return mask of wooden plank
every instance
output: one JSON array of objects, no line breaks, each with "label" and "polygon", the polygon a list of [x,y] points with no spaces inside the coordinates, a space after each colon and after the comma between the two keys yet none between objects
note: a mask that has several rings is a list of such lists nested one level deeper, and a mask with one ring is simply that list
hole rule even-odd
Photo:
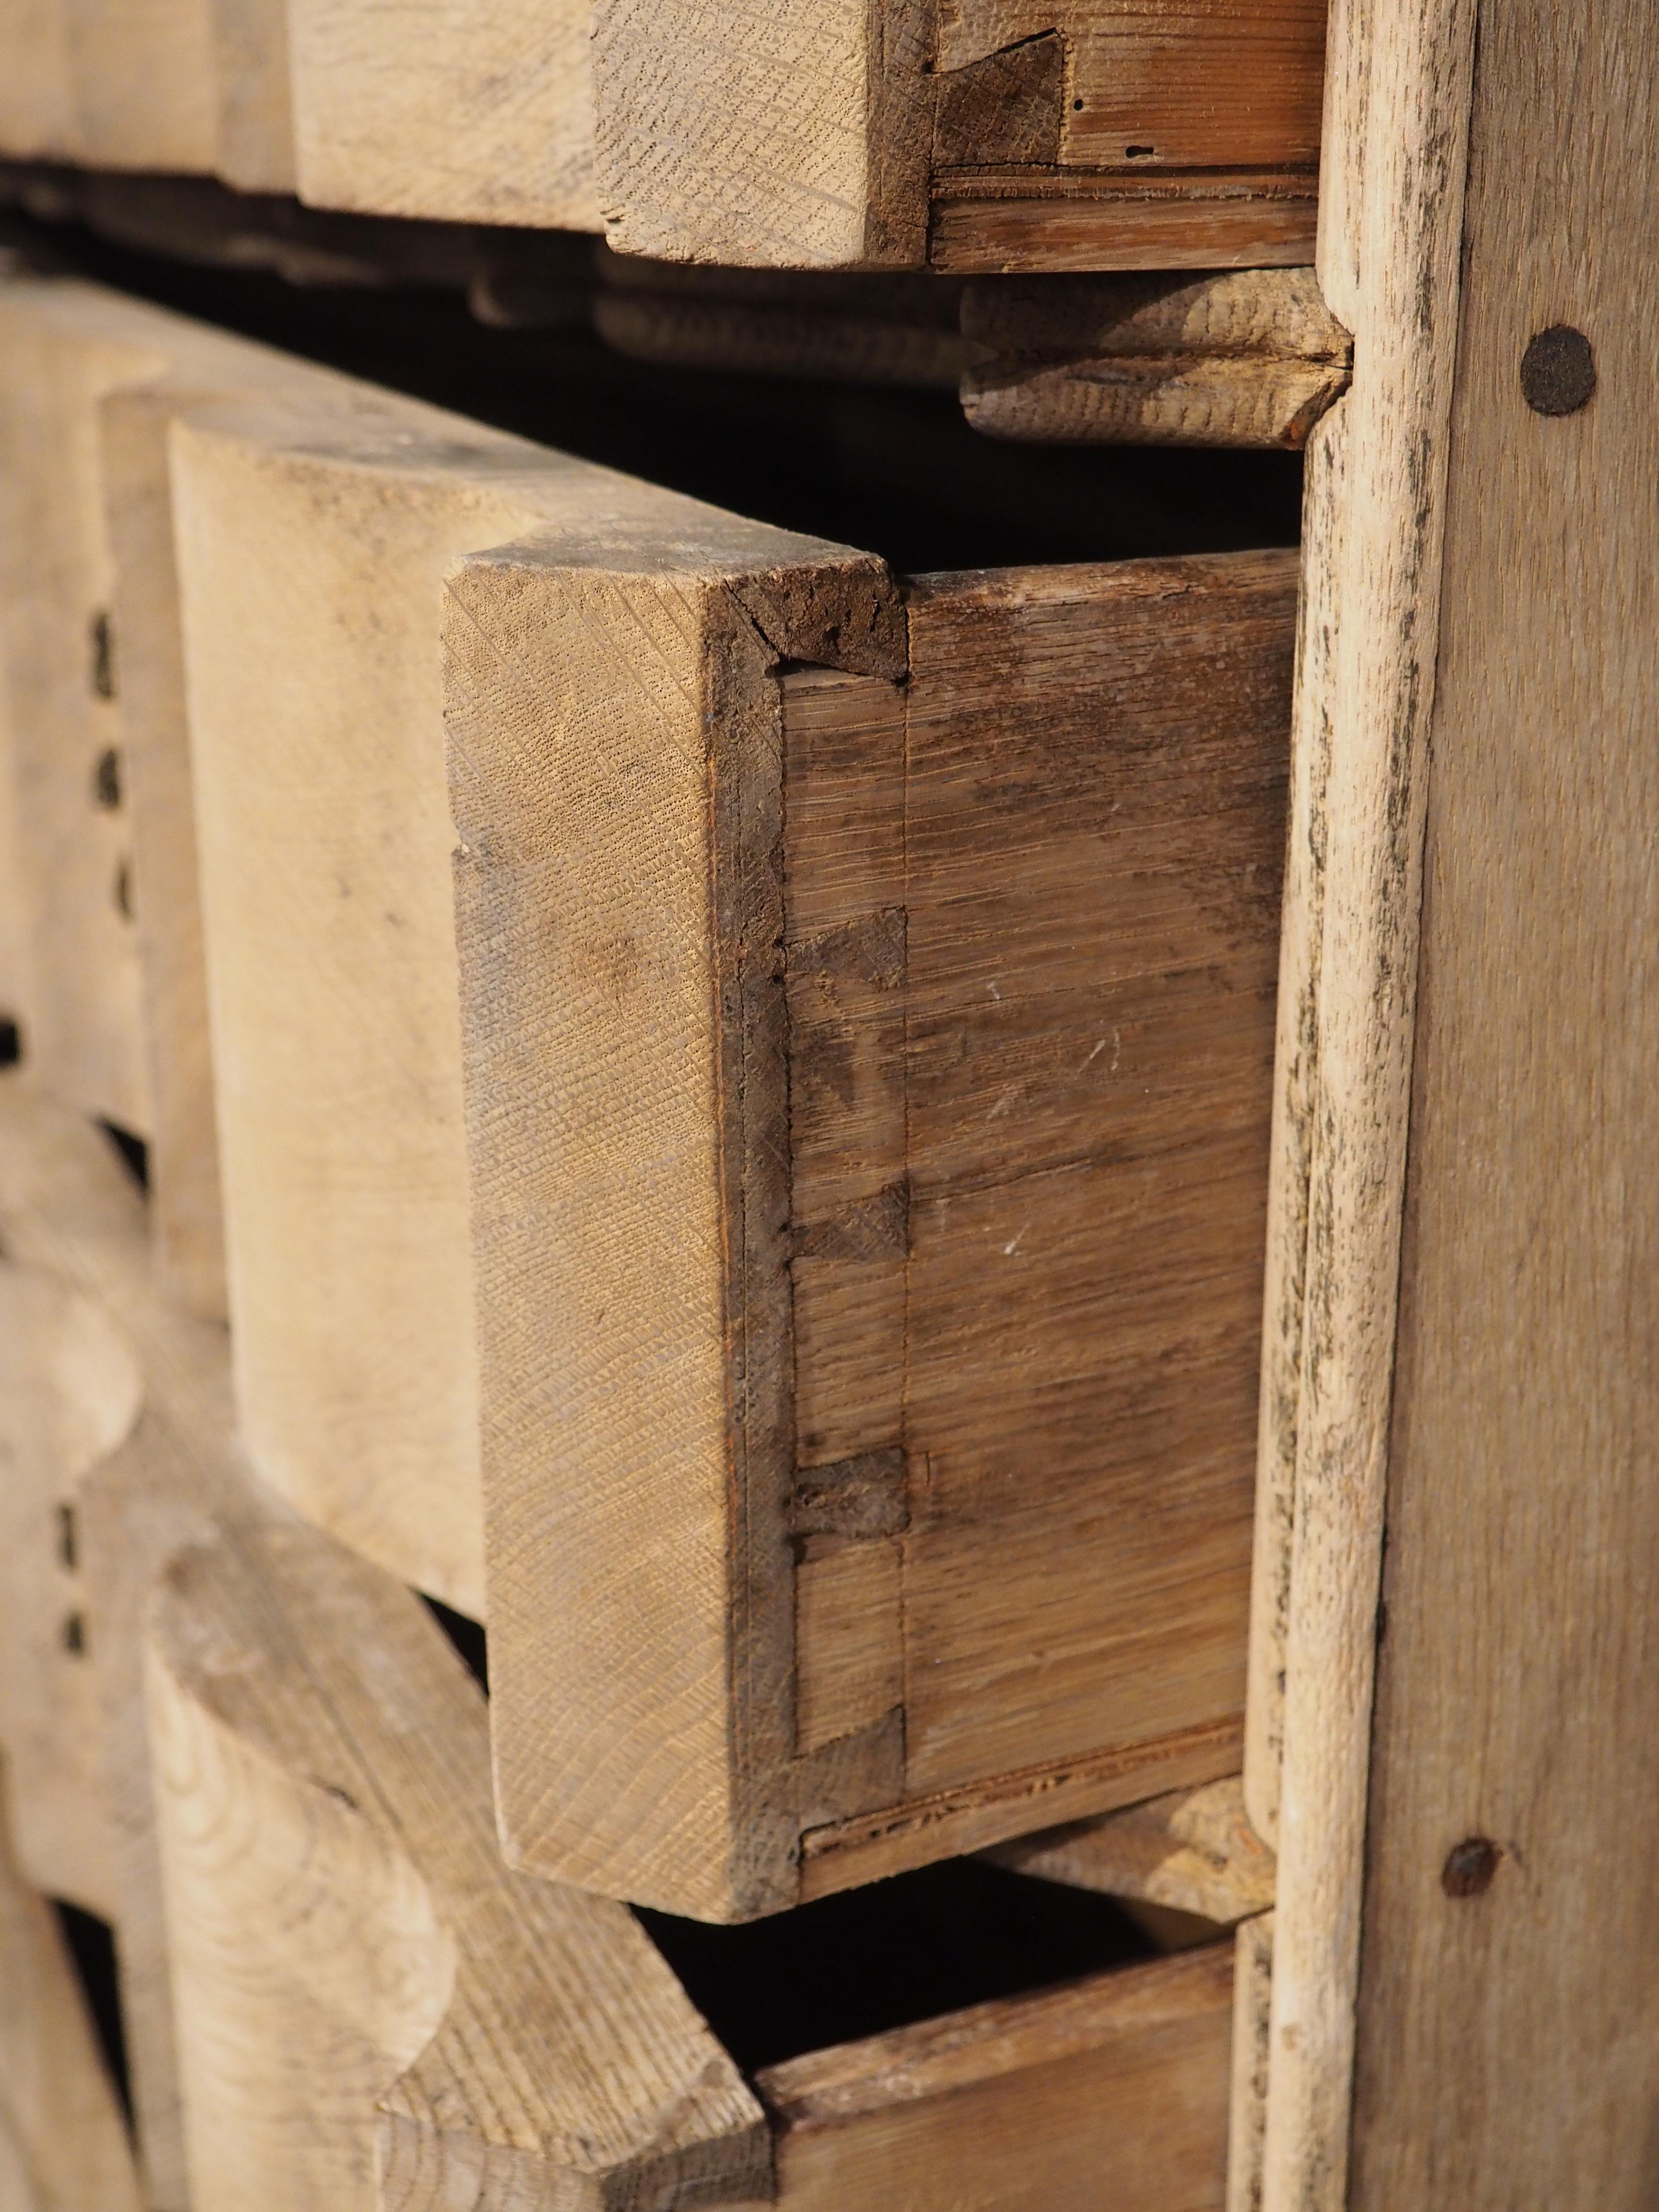
[{"label": "wooden plank", "polygon": [[1326,27],[1323,10],[1302,0],[1255,0],[1249,7],[1194,4],[1188,0],[1085,0],[1085,4],[1055,5],[1055,0],[939,0],[935,67],[945,79],[1057,28],[1066,53],[1060,103],[1059,165],[1080,168],[1312,166],[1318,161]]},{"label": "wooden plank", "polygon": [[0,2008],[0,2202],[9,2212],[139,2212],[141,2199],[124,2122],[63,1937],[46,1902],[31,1889],[12,1856],[0,1794],[0,1987],[6,1994]]},{"label": "wooden plank", "polygon": [[96,1307],[60,1282],[0,1265],[0,1443],[6,1474],[0,1490],[0,1563],[5,1601],[0,1610],[0,1735],[9,1771],[11,1846],[22,1879],[100,1917],[113,1918],[118,1893],[115,1844],[103,1796],[104,1749],[97,1679],[90,1655],[83,1551],[78,1523],[80,1486],[88,1472],[122,1444],[139,1415],[143,1385],[128,1348]]},{"label": "wooden plank", "polygon": [[299,191],[312,204],[378,214],[583,230],[602,228],[593,181],[592,116],[586,9],[572,0],[516,0],[483,9],[423,4],[423,0],[288,0]]},{"label": "wooden plank", "polygon": [[76,157],[97,167],[210,173],[216,165],[219,141],[219,86],[212,0],[63,0],[77,120]]},{"label": "wooden plank", "polygon": [[100,1597],[93,1610],[129,1792],[145,1741],[131,1725],[142,1643],[156,1828],[132,1834],[122,1936],[161,1923],[136,1858],[160,1845],[192,2184],[198,2203],[289,2207],[410,2203],[417,2191],[469,2200],[579,2201],[613,2193],[672,2206],[758,2200],[769,2194],[770,2152],[760,2110],[630,1914],[609,1902],[507,1875],[495,1845],[484,1705],[428,1612],[411,1595],[257,1493],[235,1468],[225,1336],[155,1297],[139,1206],[99,1139],[11,1078],[0,1085],[0,1215],[11,1267],[51,1272],[127,1340],[145,1381],[144,1409],[131,1447],[94,1474],[83,1502]]},{"label": "wooden plank", "polygon": [[[673,724],[623,672],[582,665],[640,628],[660,658],[679,652],[657,599],[613,613],[584,569],[553,568],[551,550],[461,572],[489,599],[449,627],[458,665],[451,741],[458,819],[467,851],[459,911],[484,1367],[497,1747],[507,1832],[526,1863],[730,1915],[755,1908],[733,1887],[688,1893],[688,1819],[665,1793],[690,1787],[683,1705],[644,1719],[666,1691],[644,1634],[689,1651],[683,1524],[672,1575],[642,1602],[641,1532],[677,1529],[693,1471],[741,1448],[752,1488],[743,1587],[787,1618],[758,1503],[797,1484],[867,1484],[878,1466],[908,1464],[904,1515],[853,1540],[897,1540],[902,1559],[903,1770],[891,1729],[848,1729],[814,1768],[757,1735],[738,1771],[754,1796],[732,1818],[759,1899],[763,1879],[808,1893],[1224,1771],[1237,1740],[1292,564],[1279,556],[936,579],[908,593],[910,677],[788,676],[783,685],[784,995],[790,1026],[794,1443],[710,1393],[706,1431],[690,1427],[684,1383],[655,1411],[669,1349],[684,1360],[712,1327],[665,1297],[688,1263],[696,1183],[649,1178],[708,1156],[706,1001],[680,991],[689,957],[703,960],[709,866],[767,881],[769,812],[753,847],[705,836],[699,751],[690,750],[681,814],[642,817],[643,766],[665,781]],[[868,1614],[805,1603],[786,1655],[817,1701],[855,1650],[862,1718],[873,1723],[888,1662]],[[744,1127],[713,1121],[726,1147],[745,1134],[783,1041],[760,1017],[744,1048]],[[640,854],[687,849],[684,920],[641,880]],[[631,1561],[613,1595],[582,1571],[586,1611],[547,1594],[597,1557]],[[738,1668],[776,1664],[757,1620],[714,1627]],[[540,1778],[582,1747],[584,1795],[555,1804]],[[558,942],[569,911],[600,914],[567,956],[570,977],[532,947]],[[639,727],[615,769],[576,738],[592,726]],[[678,1861],[646,1858],[644,1835],[671,1804]],[[834,1569],[862,1594],[886,1587],[885,1557]],[[720,1358],[744,1360],[754,1406],[760,1366],[756,1338]],[[805,1831],[799,1875],[772,1855]]]},{"label": "wooden plank", "polygon": [[927,262],[938,273],[965,276],[1066,271],[1201,270],[1305,265],[1314,258],[1318,188],[1312,172],[1127,173],[1051,171],[1034,173],[988,168],[951,172],[933,196]]},{"label": "wooden plank", "polygon": [[964,412],[976,430],[1001,438],[1050,441],[1301,447],[1318,418],[1349,382],[1352,348],[1348,335],[1325,308],[1310,269],[1200,276],[1050,278],[1037,283],[969,286],[963,298],[963,334],[989,351],[964,371],[961,387]]},{"label": "wooden plank", "polygon": [[[1428,788],[1421,945],[1375,1729],[1372,1740],[1350,2205],[1362,2212],[1440,2197],[1636,2212],[1659,2183],[1651,2088],[1659,2059],[1659,2003],[1648,1968],[1659,1943],[1659,1899],[1644,1876],[1656,1832],[1646,1771],[1658,1683],[1650,1612],[1659,1545],[1652,1358],[1656,1183],[1650,1109],[1656,1013],[1646,977],[1653,937],[1652,850],[1659,814],[1650,736],[1659,684],[1651,544],[1659,453],[1648,395],[1655,325],[1643,244],[1659,208],[1651,12],[1630,4],[1563,14],[1521,0],[1480,8],[1462,228],[1462,277]],[[1594,396],[1528,385],[1530,342],[1565,325],[1593,351]]]},{"label": "wooden plank", "polygon": [[1355,384],[1315,436],[1325,447],[1311,472],[1302,702],[1298,709],[1297,905],[1287,921],[1264,1376],[1253,1687],[1268,1700],[1250,1739],[1246,1800],[1279,1855],[1263,2212],[1335,2212],[1346,2195],[1370,1713],[1395,1343],[1421,876],[1424,769],[1432,702],[1474,10],[1389,3],[1336,10],[1326,170],[1333,227],[1322,237],[1321,286],[1334,313],[1355,332]]},{"label": "wooden plank", "polygon": [[755,269],[708,269],[694,264],[639,261],[605,252],[597,258],[599,285],[592,306],[594,325],[609,345],[635,357],[677,367],[898,388],[955,390],[964,366],[981,350],[957,328],[962,286],[924,273],[881,272],[847,275]]},{"label": "wooden plank", "polygon": [[292,192],[296,181],[289,59],[288,0],[210,0],[216,111],[216,171],[225,183],[246,192]]},{"label": "wooden plank", "polygon": [[1234,1778],[1172,1793],[1095,1820],[1040,1832],[999,1847],[987,1856],[1016,1871],[1119,1897],[1137,1899],[1229,1926],[1271,1908],[1274,1893],[1274,1858],[1249,1825],[1239,1781]]},{"label": "wooden plank", "polygon": [[349,398],[355,387],[283,357],[110,292],[72,281],[18,278],[0,288],[0,343],[7,368],[0,409],[9,564],[0,588],[5,605],[1,826],[7,859],[5,992],[32,1068],[54,1091],[147,1139],[157,1250],[169,1282],[201,1312],[224,1312],[223,1253],[166,449],[172,413],[206,393],[286,388]]},{"label": "wooden plank", "polygon": [[483,1571],[459,1061],[437,634],[443,569],[467,544],[511,536],[534,519],[535,450],[429,412],[364,394],[355,414],[332,397],[295,390],[289,407],[251,416],[246,432],[175,429],[174,514],[221,1143],[242,1426],[254,1463],[293,1504],[368,1556],[466,1612],[483,1615]]},{"label": "wooden plank", "polygon": [[166,362],[154,343],[161,321],[89,287],[17,280],[0,289],[0,684],[3,684],[15,896],[24,924],[20,1004],[24,1052],[43,1081],[76,1105],[143,1135],[151,1129],[151,1100],[141,1016],[141,983],[130,818],[121,803],[121,726],[108,624],[112,576],[100,493],[96,405],[106,391],[159,374]]},{"label": "wooden plank", "polygon": [[1226,2212],[1261,2212],[1270,2038],[1273,1914],[1268,1911],[1240,1923],[1236,1937],[1233,2027]]},{"label": "wooden plank", "polygon": [[[832,10],[798,4],[763,10],[680,0],[668,15],[636,0],[602,0],[594,21],[599,188],[612,244],[624,252],[738,264],[998,266],[1007,216],[1038,208],[1057,184],[1081,183],[1090,198],[1072,209],[1073,240],[1018,266],[1148,267],[1146,208],[1184,185],[1188,252],[1162,265],[1232,266],[1244,245],[1234,203],[1298,191],[1293,258],[1311,258],[1311,175],[1317,159],[1326,10],[1318,0],[1257,0],[1251,7],[1131,6],[1123,1],[910,0],[902,11],[843,0]],[[1282,217],[1264,258],[1285,258],[1291,235]],[[930,204],[945,210],[949,236],[928,240]]]},{"label": "wooden plank", "polygon": [[66,0],[0,0],[0,49],[7,65],[0,76],[0,150],[10,158],[73,160],[78,152],[79,130],[71,67]]},{"label": "wooden plank", "polygon": [[1231,1946],[1097,1977],[1032,1997],[1002,2001],[783,2063],[763,2072],[758,2083],[778,2130],[779,2202],[787,2212],[834,2212],[848,2204],[904,2204],[907,2212],[1020,2212],[1107,2200],[1120,2212],[1219,2212],[1224,2200],[1226,2087],[1232,1994]]},{"label": "wooden plank", "polygon": [[[471,1213],[479,1267],[498,1772],[512,1847],[544,1873],[727,1915],[1226,1773],[1236,1759],[1290,598],[1285,556],[937,580],[910,592],[911,676],[776,677],[779,661],[897,663],[898,606],[876,562],[744,523],[429,411],[348,392],[336,404],[188,408],[171,439],[242,1419],[254,1462],[303,1511],[424,1589],[483,1611],[459,1000],[473,1096]],[[435,631],[447,623],[462,963],[454,951]],[[707,815],[708,731],[733,749],[732,813]],[[744,949],[779,929],[784,972]],[[834,1542],[890,1547],[826,1568]],[[625,1586],[583,1564],[626,1555]]]}]

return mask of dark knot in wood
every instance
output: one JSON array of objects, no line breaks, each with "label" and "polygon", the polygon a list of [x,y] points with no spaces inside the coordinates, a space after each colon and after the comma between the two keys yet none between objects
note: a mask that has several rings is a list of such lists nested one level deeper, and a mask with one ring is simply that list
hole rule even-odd
[{"label": "dark knot in wood", "polygon": [[1461,1899],[1481,1895],[1490,1887],[1503,1855],[1500,1848],[1488,1838],[1471,1836],[1455,1845],[1447,1857],[1441,1875],[1441,1886],[1448,1897]]},{"label": "dark knot in wood", "polygon": [[1596,389],[1597,377],[1591,343],[1582,332],[1567,325],[1553,325],[1534,335],[1523,352],[1520,372],[1522,395],[1530,409],[1543,416],[1563,416],[1582,410]]}]

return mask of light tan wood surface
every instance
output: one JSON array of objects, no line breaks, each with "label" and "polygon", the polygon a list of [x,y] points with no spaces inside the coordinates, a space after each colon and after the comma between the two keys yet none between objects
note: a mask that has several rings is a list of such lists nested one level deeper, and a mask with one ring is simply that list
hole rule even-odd
[{"label": "light tan wood surface", "polygon": [[7,64],[0,75],[0,150],[12,158],[76,159],[78,150],[79,131],[71,64],[66,0],[0,0],[0,50]]},{"label": "light tan wood surface", "polygon": [[1241,1923],[1236,1935],[1226,2212],[1261,2212],[1270,2033],[1273,1915],[1268,1911]]},{"label": "light tan wood surface", "polygon": [[[1654,1261],[1659,1204],[1650,1109],[1659,1016],[1653,993],[1654,719],[1659,678],[1653,551],[1659,448],[1650,399],[1654,313],[1644,243],[1659,208],[1653,15],[1634,4],[1573,12],[1502,0],[1480,9],[1462,232],[1463,276],[1430,760],[1417,1025],[1366,1866],[1352,2182],[1352,2212],[1457,2201],[1638,2212],[1659,2187],[1652,2089],[1659,2063],[1659,1892],[1643,1874],[1656,1828],[1650,1764],[1659,1674],[1651,1625],[1659,1502],[1655,1477]],[[1535,414],[1523,398],[1521,362],[1536,333],[1566,325],[1594,347],[1595,391],[1580,412]]]},{"label": "light tan wood surface", "polygon": [[[464,854],[459,908],[482,1327],[499,1790],[511,1848],[544,1871],[723,1917],[1228,1771],[1239,1711],[1291,574],[1279,555],[934,579],[907,592],[910,679],[806,672],[767,689],[792,591],[797,660],[855,635],[813,574],[769,585],[762,633],[722,647],[708,596],[678,611],[670,579],[600,579],[547,550],[469,563],[453,581],[451,757]],[[727,875],[746,902],[781,898],[785,976],[750,959],[712,1006],[706,900],[723,921]],[[700,696],[719,702],[722,742],[752,746],[781,710],[784,762],[738,752],[708,835]],[[793,1663],[812,1754],[729,1717],[758,1692],[772,1729]],[[845,1610],[890,1589],[896,1544],[903,1602],[880,1635]],[[792,1165],[790,1242],[775,1238],[779,1163]],[[794,1628],[786,1545],[810,1540]],[[580,741],[602,713],[630,744],[605,754]],[[727,1452],[748,1485],[743,1520],[727,1524]],[[586,1562],[627,1559],[627,1577],[598,1580]],[[823,1744],[826,1711],[863,1723]],[[653,658],[616,652],[637,629]]]},{"label": "light tan wood surface", "polygon": [[1255,1835],[1244,1812],[1241,1784],[1236,1778],[1168,1795],[1101,1818],[1027,1836],[997,1848],[988,1856],[1013,1870],[1121,1898],[1136,1899],[1228,1926],[1265,1911],[1274,1901],[1273,1856]]},{"label": "light tan wood surface", "polygon": [[219,79],[212,0],[62,0],[77,120],[75,155],[93,166],[117,169],[210,173],[217,165],[219,148]]},{"label": "light tan wood surface", "polygon": [[1187,278],[1173,276],[1048,278],[1024,284],[969,285],[963,296],[963,335],[988,355],[965,369],[960,386],[964,412],[976,430],[1001,438],[1048,441],[1301,447],[1316,421],[1349,382],[1352,348],[1348,335],[1325,309],[1311,269],[1249,270]]},{"label": "light tan wood surface", "polygon": [[762,550],[811,545],[415,405],[390,404],[358,420],[276,411],[174,432],[178,538],[240,1401],[248,1446],[265,1476],[313,1517],[404,1576],[476,1615],[485,1607],[466,1183],[439,647],[444,569],[467,551],[567,517],[570,526],[695,545],[699,532]]},{"label": "light tan wood surface", "polygon": [[[150,1961],[170,1984],[176,2014],[192,2206],[411,2205],[466,2194],[479,2205],[632,2197],[662,2203],[746,2202],[767,2194],[769,2153],[759,2110],[631,1915],[605,1900],[510,1876],[501,1869],[492,1830],[484,1706],[447,1644],[418,1600],[258,1494],[236,1467],[223,1333],[169,1308],[151,1288],[141,1207],[101,1139],[9,1078],[0,1087],[0,1211],[10,1268],[66,1286],[127,1341],[146,1385],[133,1443],[97,1472],[82,1495],[117,1792],[128,1827],[120,1929],[123,1958],[161,1942],[153,1827],[138,1815],[140,1769],[154,1789],[165,1884],[165,1950]],[[150,1717],[148,1762],[132,1692],[143,1642]],[[165,1569],[161,1599],[143,1603],[155,1570]]]},{"label": "light tan wood surface", "polygon": [[[1267,0],[1225,11],[1083,0],[1044,8],[1009,0],[910,0],[896,9],[860,0],[767,8],[681,0],[668,9],[638,0],[601,0],[593,24],[599,188],[611,243],[622,252],[736,264],[1066,267],[1221,266],[1312,258],[1311,173],[1317,161],[1325,9],[1316,0]],[[1057,192],[1069,209],[1058,225],[1044,210]]]},{"label": "light tan wood surface", "polygon": [[59,1280],[0,1264],[0,1738],[9,1770],[12,1848],[23,1879],[107,1920],[115,1917],[119,1892],[116,1842],[105,1796],[103,1722],[90,1641],[80,1500],[82,1480],[125,1442],[140,1415],[143,1383],[129,1347],[97,1306]]},{"label": "light tan wood surface", "polygon": [[1001,2001],[767,2069],[758,2081],[778,2130],[779,2202],[785,2212],[836,2212],[853,2204],[927,2212],[1052,2212],[1052,2208],[1108,2202],[1121,2212],[1221,2212],[1226,2148],[1226,2085],[1232,1992],[1231,1944],[1093,1978],[1027,1998]]},{"label": "light tan wood surface", "polygon": [[435,8],[418,0],[287,0],[300,195],[314,205],[451,221],[594,230],[601,227],[593,185],[593,130],[586,9],[573,0],[507,0],[483,9],[451,0]]},{"label": "light tan wood surface", "polygon": [[1371,1700],[1395,1349],[1422,861],[1425,769],[1432,707],[1474,9],[1387,1],[1336,13],[1326,132],[1329,223],[1321,237],[1321,284],[1333,313],[1355,332],[1353,388],[1322,426],[1310,475],[1297,795],[1296,910],[1287,921],[1264,1374],[1261,1514],[1256,1549],[1255,1689],[1269,1694],[1249,1746],[1246,1800],[1279,1851],[1263,2212],[1334,2212],[1346,2200]]},{"label": "light tan wood surface", "polygon": [[20,1015],[26,1061],[49,1088],[147,1139],[155,1239],[168,1279],[198,1311],[224,1313],[222,1234],[167,456],[167,422],[182,407],[217,393],[264,390],[371,405],[362,387],[145,304],[81,282],[15,275],[0,289],[0,341],[9,368],[0,406],[11,566],[5,579],[3,804],[7,1009]]},{"label": "light tan wood surface", "polygon": [[290,70],[288,0],[210,0],[216,101],[216,170],[222,181],[245,192],[289,192],[296,181]]},{"label": "light tan wood surface", "polygon": [[29,1887],[12,1856],[4,1820],[3,1768],[0,1768],[0,2212],[139,2212],[141,2200],[124,2121],[63,1936],[46,1901]]},{"label": "light tan wood surface", "polygon": [[4,856],[21,926],[19,1004],[25,1054],[45,1083],[72,1103],[143,1135],[151,1129],[151,1101],[141,1017],[141,981],[130,822],[120,803],[121,723],[108,637],[112,568],[101,505],[95,406],[104,392],[161,372],[166,362],[155,343],[159,319],[90,287],[19,279],[0,285],[0,677],[4,690],[4,733],[13,850]]}]

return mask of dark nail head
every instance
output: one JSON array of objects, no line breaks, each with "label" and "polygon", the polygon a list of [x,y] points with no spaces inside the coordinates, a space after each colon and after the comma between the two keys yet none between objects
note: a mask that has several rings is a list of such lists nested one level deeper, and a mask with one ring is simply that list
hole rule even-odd
[{"label": "dark nail head", "polygon": [[1590,341],[1580,331],[1567,325],[1554,325],[1538,333],[1528,342],[1522,359],[1520,374],[1523,398],[1533,410],[1543,416],[1564,416],[1582,410],[1595,392],[1598,380]]},{"label": "dark nail head", "polygon": [[1499,1847],[1486,1838],[1471,1837],[1457,1844],[1448,1855],[1440,1877],[1443,1889],[1448,1897],[1461,1899],[1481,1895],[1490,1887],[1503,1854]]}]

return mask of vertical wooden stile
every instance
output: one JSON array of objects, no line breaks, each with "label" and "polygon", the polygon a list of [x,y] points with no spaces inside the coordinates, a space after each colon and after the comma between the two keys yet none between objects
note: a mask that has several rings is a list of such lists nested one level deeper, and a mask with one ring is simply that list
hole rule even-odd
[{"label": "vertical wooden stile", "polygon": [[1425,765],[1432,702],[1474,1],[1385,0],[1334,10],[1319,271],[1328,304],[1354,332],[1354,385],[1315,432],[1310,459],[1291,905],[1285,919],[1263,1380],[1248,1799],[1279,1853],[1263,2212],[1338,2212],[1346,2197],[1372,1681],[1391,1399],[1421,880]]},{"label": "vertical wooden stile", "polygon": [[1659,2189],[1654,2084],[1659,2077],[1659,1888],[1650,1874],[1659,1835],[1651,1768],[1659,1678],[1652,1596],[1659,1566],[1659,1379],[1655,1363],[1659,1219],[1651,1097],[1659,1051],[1654,855],[1659,842],[1659,608],[1653,544],[1659,497],[1650,239],[1659,211],[1659,26],[1640,0],[1586,9],[1481,0],[1462,234],[1463,277],[1426,818],[1424,903],[1359,1985],[1351,2212],[1436,2203],[1546,2204],[1563,2212],[1644,2212]]}]

